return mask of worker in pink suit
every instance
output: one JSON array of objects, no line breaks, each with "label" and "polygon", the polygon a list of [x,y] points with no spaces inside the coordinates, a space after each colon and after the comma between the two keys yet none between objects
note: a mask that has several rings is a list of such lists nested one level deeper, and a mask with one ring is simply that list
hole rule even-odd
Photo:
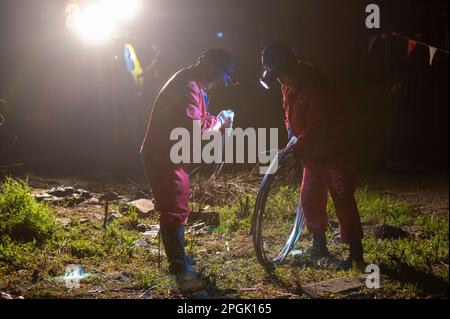
[{"label": "worker in pink suit", "polygon": [[356,186],[355,181],[354,158],[354,139],[352,125],[351,114],[339,100],[326,74],[309,64],[299,61],[294,50],[287,44],[280,42],[274,42],[265,48],[262,54],[262,62],[264,73],[260,83],[266,88],[270,88],[272,82],[279,81],[283,97],[283,106],[289,138],[295,135],[298,139],[293,148],[293,155],[302,160],[304,168],[301,189],[301,204],[305,219],[305,224],[313,236],[313,243],[308,252],[316,256],[330,256],[326,243],[326,232],[328,224],[328,218],[326,209],[329,192],[333,201],[340,226],[340,235],[342,241],[349,244],[350,252],[349,259],[343,263],[343,267],[348,268],[355,264],[363,265],[363,250],[362,243],[363,233],[359,213],[354,196]]},{"label": "worker in pink suit", "polygon": [[230,110],[223,111],[217,116],[211,115],[207,109],[208,92],[217,87],[235,85],[235,64],[231,55],[223,49],[209,49],[202,53],[195,65],[176,72],[168,81],[160,91],[150,113],[147,129],[141,149],[145,169],[155,200],[156,209],[160,214],[160,229],[163,243],[170,267],[170,271],[181,278],[185,277],[194,278],[198,277],[197,271],[192,267],[192,263],[185,253],[184,232],[184,226],[189,214],[189,163],[174,163],[170,156],[171,147],[178,141],[170,141],[170,133],[176,128],[186,128],[192,134],[194,120],[200,121],[201,132],[223,130],[231,126],[234,113]]}]

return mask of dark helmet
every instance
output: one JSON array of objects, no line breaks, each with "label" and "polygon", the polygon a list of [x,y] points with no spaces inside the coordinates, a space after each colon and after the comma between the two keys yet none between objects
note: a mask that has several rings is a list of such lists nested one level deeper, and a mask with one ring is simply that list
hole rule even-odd
[{"label": "dark helmet", "polygon": [[262,53],[262,58],[261,60],[264,71],[263,76],[260,80],[261,84],[267,89],[269,89],[271,84],[277,79],[278,73],[281,70],[290,66],[294,62],[298,61],[297,56],[295,51],[292,47],[285,43],[280,41],[272,43],[265,47]]},{"label": "dark helmet", "polygon": [[198,59],[198,63],[207,63],[217,68],[226,86],[234,85],[238,84],[238,82],[235,73],[235,63],[233,58],[230,53],[225,50],[221,49],[209,49],[204,51]]}]

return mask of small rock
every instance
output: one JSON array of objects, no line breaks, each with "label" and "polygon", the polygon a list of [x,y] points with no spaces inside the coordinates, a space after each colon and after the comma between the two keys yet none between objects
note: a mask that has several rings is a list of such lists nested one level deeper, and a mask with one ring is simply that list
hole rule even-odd
[{"label": "small rock", "polygon": [[139,199],[129,203],[130,206],[136,208],[137,212],[140,217],[148,217],[154,210],[154,205],[152,201],[147,199]]},{"label": "small rock", "polygon": [[57,198],[47,193],[40,193],[42,194],[38,194],[34,195],[34,197],[37,201],[41,202],[42,201],[47,201],[57,199]]},{"label": "small rock", "polygon": [[409,233],[402,229],[402,228],[384,224],[382,225],[378,225],[374,227],[373,232],[376,239],[397,239],[409,237]]},{"label": "small rock", "polygon": [[83,189],[77,189],[74,193],[74,198],[78,199],[87,200],[91,198],[92,198],[92,194],[88,191]]},{"label": "small rock", "polygon": [[100,201],[96,198],[95,197],[91,197],[91,198],[85,201],[84,200],[84,204],[91,205],[101,205]]},{"label": "small rock", "polygon": [[128,207],[128,203],[130,202],[130,199],[124,196],[119,196],[118,203],[121,208],[123,206]]},{"label": "small rock", "polygon": [[9,294],[2,292],[0,292],[0,299],[13,299],[13,297]]},{"label": "small rock", "polygon": [[58,197],[64,197],[68,196],[73,195],[75,191],[73,187],[66,187],[62,185],[62,186],[55,187],[51,189],[48,193],[49,194]]},{"label": "small rock", "polygon": [[98,199],[103,202],[108,201],[113,201],[118,200],[119,196],[118,193],[112,191],[108,191],[108,192],[101,195]]},{"label": "small rock", "polygon": [[348,295],[353,292],[361,289],[365,286],[365,282],[364,278],[356,277],[343,277],[320,282],[316,283],[308,284],[303,287],[304,292],[310,296],[314,298],[325,298],[333,294],[339,294],[344,296]]}]

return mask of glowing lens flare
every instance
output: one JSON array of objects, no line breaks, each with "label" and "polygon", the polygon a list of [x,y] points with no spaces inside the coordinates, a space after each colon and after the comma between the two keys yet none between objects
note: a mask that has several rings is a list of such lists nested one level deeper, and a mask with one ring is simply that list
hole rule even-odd
[{"label": "glowing lens flare", "polygon": [[112,36],[115,28],[115,23],[114,19],[108,12],[104,10],[102,3],[95,3],[82,8],[77,14],[74,18],[73,22],[74,24],[74,30],[78,33],[84,38],[91,41],[101,41],[106,39]]},{"label": "glowing lens flare", "polygon": [[135,16],[139,11],[141,4],[141,0],[94,0],[90,1],[86,1],[80,5],[70,5],[65,8],[68,15],[66,20],[66,24],[69,29],[72,29],[82,37],[91,42],[100,42],[109,39],[115,34],[122,24]]}]

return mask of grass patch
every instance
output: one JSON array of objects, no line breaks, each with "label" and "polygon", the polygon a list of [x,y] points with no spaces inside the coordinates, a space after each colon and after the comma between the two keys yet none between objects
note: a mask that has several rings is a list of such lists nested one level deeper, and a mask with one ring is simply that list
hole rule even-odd
[{"label": "grass patch", "polygon": [[220,221],[219,231],[220,231],[226,234],[230,234],[237,231],[238,232],[246,231],[247,232],[250,230],[254,205],[255,205],[256,197],[255,195],[245,193],[237,200],[228,204],[228,205],[212,207],[212,210],[219,213],[219,217]]},{"label": "grass patch", "polygon": [[[362,220],[369,224],[373,225],[383,223],[395,226],[401,226],[411,224],[415,216],[414,211],[412,206],[406,203],[403,203],[396,201],[385,195],[370,191],[368,186],[356,188],[355,197]],[[335,207],[330,196],[327,203],[327,211],[331,219],[336,217]]]},{"label": "grass patch", "polygon": [[136,209],[135,207],[130,207],[127,214],[122,218],[119,220],[117,220],[116,224],[125,229],[130,230],[137,230],[138,226],[141,222]]},{"label": "grass patch", "polygon": [[26,181],[18,180],[7,177],[0,185],[0,268],[15,269],[31,264],[35,262],[37,249],[41,247],[52,240],[57,241],[61,238],[62,232],[54,216],[50,211],[47,205],[37,202],[31,194],[31,190],[28,186]]},{"label": "grass patch", "polygon": [[177,289],[177,283],[174,276],[170,276],[170,275],[160,270],[156,269],[151,269],[141,274],[139,282],[139,286],[144,289],[148,289],[151,288],[155,290],[160,292],[164,292],[170,289]]},{"label": "grass patch", "polygon": [[444,263],[448,263],[448,242],[445,242],[443,238],[439,236],[434,236],[428,239],[423,239],[417,240],[404,238],[402,239],[376,241],[370,238],[365,241],[366,258],[376,263],[395,267],[404,264],[409,266],[426,265],[430,265],[443,262]]},{"label": "grass patch", "polygon": [[38,203],[31,194],[31,190],[25,181],[17,180],[8,177],[0,187],[0,231],[3,239],[6,235],[13,241],[22,243],[31,242],[35,242],[39,245],[44,243],[58,233],[59,229],[58,225],[54,217],[49,211],[47,206],[43,203]]},{"label": "grass patch", "polygon": [[97,256],[102,257],[106,255],[106,253],[102,246],[96,243],[83,239],[79,239],[81,240],[74,241],[70,243],[68,248],[70,252],[71,255],[78,258],[85,258]]},{"label": "grass patch", "polygon": [[0,243],[0,264],[8,265],[8,268],[16,269],[28,263],[32,260],[32,256],[36,249],[34,242],[20,244],[20,243],[13,242],[9,236],[2,236]]}]

